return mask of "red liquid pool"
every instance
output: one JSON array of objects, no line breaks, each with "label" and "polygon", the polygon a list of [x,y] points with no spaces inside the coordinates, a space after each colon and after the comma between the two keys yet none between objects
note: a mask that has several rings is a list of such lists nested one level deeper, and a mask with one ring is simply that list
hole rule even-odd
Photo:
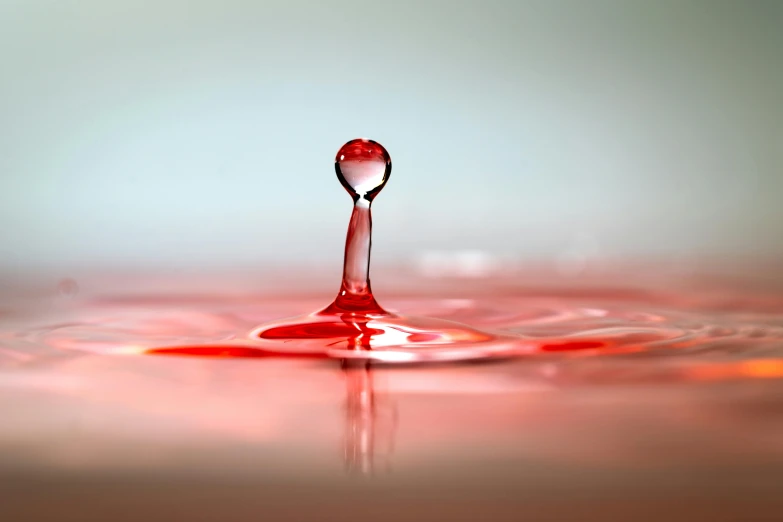
[{"label": "red liquid pool", "polygon": [[[207,515],[230,520],[254,520],[260,512],[291,513],[301,520],[396,520],[400,516],[464,520],[483,514],[497,520],[517,520],[522,511],[534,519],[657,520],[664,502],[668,520],[761,520],[781,507],[777,486],[783,478],[783,286],[772,271],[744,270],[744,277],[700,278],[635,268],[618,279],[619,267],[565,280],[552,271],[514,271],[482,279],[432,279],[405,272],[382,272],[380,289],[388,314],[430,317],[513,338],[513,354],[490,364],[413,365],[334,358],[331,354],[259,351],[247,333],[263,322],[316,310],[330,279],[316,275],[278,293],[274,283],[285,278],[247,275],[182,278],[77,276],[79,293],[25,289],[3,296],[0,335],[0,491],[8,520],[108,519],[118,512],[148,520],[201,519]],[[344,323],[328,323],[321,337],[354,338],[377,334],[369,323],[355,335]]]}]

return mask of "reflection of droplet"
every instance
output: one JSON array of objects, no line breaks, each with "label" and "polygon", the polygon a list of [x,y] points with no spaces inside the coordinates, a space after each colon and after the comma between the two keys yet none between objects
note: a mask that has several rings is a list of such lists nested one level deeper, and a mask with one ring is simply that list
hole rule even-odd
[{"label": "reflection of droplet", "polygon": [[396,411],[393,406],[377,398],[373,381],[373,372],[368,364],[353,365],[347,360],[344,368],[347,384],[347,396],[345,404],[346,420],[344,447],[344,462],[348,472],[366,475],[371,475],[377,471],[378,458],[385,462],[384,468],[389,469],[389,456],[392,450],[396,426]]},{"label": "reflection of droplet", "polygon": [[70,278],[64,278],[58,283],[57,287],[57,291],[59,295],[64,297],[71,298],[75,297],[79,292],[79,285],[74,279]]}]

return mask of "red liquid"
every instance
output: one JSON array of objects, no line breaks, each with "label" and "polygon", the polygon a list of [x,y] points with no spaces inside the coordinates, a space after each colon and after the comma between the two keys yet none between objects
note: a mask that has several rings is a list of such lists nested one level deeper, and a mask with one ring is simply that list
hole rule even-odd
[{"label": "red liquid", "polygon": [[[635,293],[607,290],[606,282],[596,281],[591,290],[574,291],[572,282],[558,289],[555,274],[520,274],[504,278],[499,276],[482,281],[483,293],[475,293],[468,281],[453,281],[448,288],[471,299],[442,299],[443,287],[435,281],[408,274],[398,276],[397,288],[409,282],[415,291],[399,290],[389,298],[392,307],[434,317],[403,316],[393,313],[320,312],[294,319],[266,323],[250,336],[243,336],[261,319],[292,314],[314,307],[315,298],[304,298],[307,282],[289,290],[289,297],[272,296],[265,284],[256,290],[247,288],[244,276],[238,283],[245,293],[215,292],[214,288],[226,288],[227,277],[211,282],[199,279],[184,281],[182,288],[192,292],[201,285],[201,293],[184,294],[155,280],[146,295],[133,284],[114,297],[91,296],[83,292],[76,298],[58,297],[60,306],[49,316],[39,311],[34,323],[20,322],[20,311],[6,317],[6,330],[0,339],[5,345],[3,355],[19,361],[36,360],[36,351],[9,349],[16,344],[55,348],[54,353],[144,354],[231,358],[305,357],[310,358],[365,359],[387,362],[455,361],[470,358],[517,357],[561,361],[576,357],[602,359],[608,356],[639,356],[655,365],[643,367],[661,372],[677,371],[678,378],[721,379],[731,375],[782,376],[776,350],[783,342],[783,305],[778,298],[722,287],[714,291],[676,293],[679,283],[650,283],[646,292],[643,278],[629,274],[623,278],[639,290]],[[528,290],[541,280],[551,281],[552,287]],[[725,306],[726,295],[732,296],[730,308]],[[742,365],[731,363],[740,356]],[[668,358],[677,365],[666,366]]]},{"label": "red liquid", "polygon": [[390,362],[418,362],[434,360],[462,360],[506,354],[511,345],[504,337],[478,331],[467,326],[435,319],[398,316],[387,312],[376,301],[372,292],[369,275],[372,227],[371,204],[388,180],[391,172],[391,160],[387,151],[379,144],[370,140],[357,139],[347,143],[338,152],[335,159],[335,171],[340,182],[353,198],[354,206],[347,232],[342,282],[335,300],[324,309],[311,315],[259,327],[250,335],[258,344],[258,349],[278,353],[328,355],[333,357],[366,359]]},{"label": "red liquid", "polygon": [[[268,339],[234,338],[258,322],[316,308],[310,283],[301,279],[281,293],[272,292],[275,282],[258,274],[187,277],[79,279],[80,293],[72,297],[59,294],[13,299],[0,295],[0,383],[4,400],[1,454],[7,484],[31,484],[2,498],[12,520],[48,520],[78,500],[80,520],[104,520],[131,499],[148,519],[166,519],[174,509],[196,520],[220,504],[222,520],[245,520],[250,506],[303,510],[301,519],[344,519],[392,518],[411,504],[404,499],[424,499],[411,518],[452,520],[459,517],[516,520],[535,504],[541,519],[635,520],[640,510],[654,514],[663,499],[681,508],[676,520],[742,519],[778,503],[782,451],[780,393],[783,382],[783,299],[779,287],[713,280],[701,286],[692,278],[653,279],[657,267],[629,272],[602,269],[605,279],[558,280],[556,273],[525,271],[495,274],[477,284],[467,279],[437,280],[409,273],[389,275],[385,302],[392,309],[442,318],[438,333],[452,320],[503,333],[517,358],[503,363],[410,368],[348,363],[342,369],[310,357],[335,357],[335,353],[295,353],[258,349],[259,343],[283,343],[292,333],[267,327]],[[308,321],[319,325],[312,342],[319,346],[324,336],[367,353],[361,335],[371,337],[370,353],[387,353],[371,343],[403,334],[420,354],[422,342],[435,343],[437,335],[413,330],[414,320],[404,318],[408,334],[392,328],[396,313],[354,324],[315,314]],[[576,498],[598,496],[593,505],[562,503],[563,490]],[[382,478],[376,483],[344,477],[345,472]],[[614,506],[632,506],[618,517],[611,517]],[[16,517],[22,506],[39,514]],[[150,353],[166,357],[105,356]],[[117,503],[104,509],[108,490]],[[157,496],[137,503],[144,491]],[[509,516],[495,516],[500,503]]]}]

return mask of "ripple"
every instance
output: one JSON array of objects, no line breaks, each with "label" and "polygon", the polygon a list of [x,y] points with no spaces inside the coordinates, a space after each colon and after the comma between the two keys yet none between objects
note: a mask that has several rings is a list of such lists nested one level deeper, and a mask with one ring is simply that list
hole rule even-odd
[{"label": "ripple", "polygon": [[[738,353],[750,358],[763,356],[766,361],[783,358],[783,327],[773,325],[779,318],[763,313],[757,317],[746,310],[736,316],[722,312],[700,312],[635,301],[608,300],[602,295],[593,302],[581,293],[578,299],[521,297],[517,298],[441,300],[421,298],[393,301],[394,309],[462,323],[497,335],[503,344],[474,351],[478,358],[542,358],[603,357],[645,354],[658,357],[736,357]],[[105,302],[84,303],[77,313],[78,320],[43,325],[21,333],[28,342],[64,351],[77,351],[113,355],[146,354],[227,357],[263,357],[277,354],[262,350],[246,335],[260,322],[281,314],[278,310],[291,312],[311,308],[310,301],[260,301],[215,296],[210,300],[136,298],[132,300],[116,300],[107,315]],[[413,359],[398,354],[377,358],[384,362],[409,362]],[[331,349],[334,358],[344,358],[351,355],[346,349]],[[460,359],[454,350],[435,360]]]}]

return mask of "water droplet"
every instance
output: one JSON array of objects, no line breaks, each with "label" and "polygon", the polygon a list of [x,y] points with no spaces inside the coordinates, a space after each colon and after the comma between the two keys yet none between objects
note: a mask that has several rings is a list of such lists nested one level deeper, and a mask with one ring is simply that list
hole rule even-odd
[{"label": "water droplet", "polygon": [[336,155],[335,164],[335,170],[339,180],[349,193],[356,199],[362,197],[370,201],[380,192],[388,180],[390,175],[392,166],[390,156],[384,147],[375,141],[364,139],[354,139],[342,146]]}]

